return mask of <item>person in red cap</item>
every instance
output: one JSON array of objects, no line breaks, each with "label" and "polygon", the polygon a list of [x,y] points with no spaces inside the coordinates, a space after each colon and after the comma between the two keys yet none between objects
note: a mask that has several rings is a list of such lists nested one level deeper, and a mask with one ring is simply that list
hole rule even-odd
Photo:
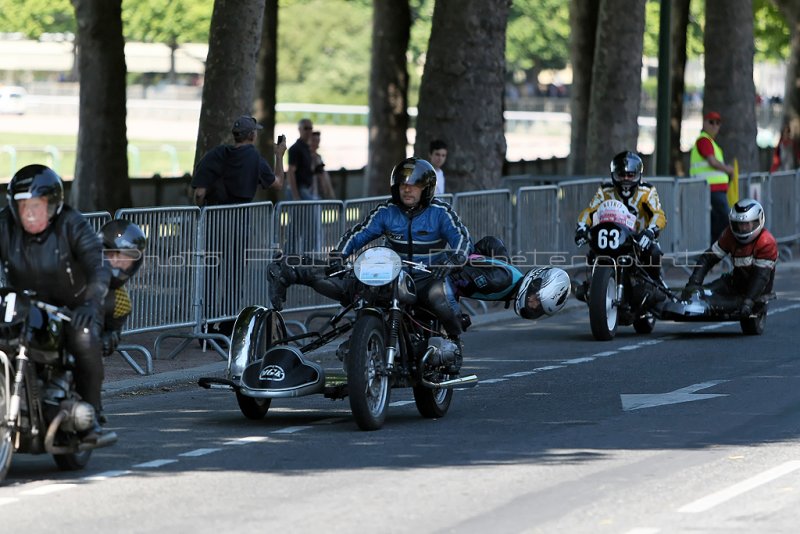
[{"label": "person in red cap", "polygon": [[710,188],[711,218],[711,228],[710,243],[715,242],[728,225],[728,214],[729,208],[727,197],[728,183],[734,172],[733,167],[725,164],[722,150],[715,141],[721,127],[721,115],[715,111],[709,111],[703,117],[703,127],[691,151],[690,158],[690,177],[705,178]]}]

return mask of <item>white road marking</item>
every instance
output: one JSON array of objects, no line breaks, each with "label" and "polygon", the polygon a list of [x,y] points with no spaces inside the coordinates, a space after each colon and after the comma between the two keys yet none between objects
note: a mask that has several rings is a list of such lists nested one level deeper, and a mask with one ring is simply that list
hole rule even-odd
[{"label": "white road marking", "polygon": [[81,480],[90,481],[100,481],[115,477],[127,475],[133,472],[129,470],[112,470],[89,476],[81,478]]},{"label": "white road marking", "polygon": [[209,454],[223,450],[219,448],[202,448],[198,449],[179,454],[178,456],[185,457],[197,457]]},{"label": "white road marking", "polygon": [[691,385],[671,392],[659,394],[620,394],[623,411],[629,411],[658,406],[663,405],[672,404],[702,400],[723,396],[727,396],[727,394],[696,394],[695,392],[700,390],[709,388],[722,383],[727,382],[727,380],[717,380]]},{"label": "white road marking", "polygon": [[624,534],[656,534],[660,532],[659,528],[640,527],[629,530]]},{"label": "white road marking", "polygon": [[19,499],[13,498],[0,498],[0,506],[8,504],[11,504],[19,501]]},{"label": "white road marking", "polygon": [[618,354],[618,351],[613,350],[615,351],[606,351],[593,354],[591,357],[596,358],[612,356],[613,355]]},{"label": "white road marking", "polygon": [[70,489],[78,485],[77,484],[71,483],[58,483],[56,484],[49,484],[37,487],[29,490],[25,490],[20,492],[21,495],[46,495],[65,490]]},{"label": "white road marking", "polygon": [[280,434],[290,434],[302,431],[313,427],[309,426],[296,426],[294,427],[286,427],[286,428],[274,431],[271,433]]},{"label": "white road marking", "polygon": [[595,358],[593,357],[578,357],[580,358],[576,358],[562,361],[563,364],[570,365],[585,363],[587,363],[595,360]]},{"label": "white road marking", "polygon": [[164,466],[170,464],[175,463],[179,460],[171,459],[158,459],[147,462],[134,465],[131,467],[138,468],[156,468]]},{"label": "white road marking", "polygon": [[511,378],[516,378],[523,377],[535,374],[538,373],[535,371],[522,371],[524,372],[519,372],[503,375],[504,377]]},{"label": "white road marking", "polygon": [[490,384],[502,382],[509,380],[506,378],[493,378],[495,379],[490,379],[480,380],[480,384]]},{"label": "white road marking", "polygon": [[698,513],[706,511],[716,506],[755,488],[768,483],[780,477],[800,469],[800,461],[796,460],[787,462],[776,467],[763,472],[750,478],[688,504],[678,509],[678,512],[685,513]]},{"label": "white road marking", "polygon": [[223,445],[243,445],[251,443],[263,442],[269,439],[265,436],[249,436],[247,437],[239,438],[229,441],[223,443]]},{"label": "white road marking", "polygon": [[403,400],[399,401],[395,401],[390,403],[389,406],[395,407],[396,406],[402,406],[414,403],[416,401],[410,400]]}]

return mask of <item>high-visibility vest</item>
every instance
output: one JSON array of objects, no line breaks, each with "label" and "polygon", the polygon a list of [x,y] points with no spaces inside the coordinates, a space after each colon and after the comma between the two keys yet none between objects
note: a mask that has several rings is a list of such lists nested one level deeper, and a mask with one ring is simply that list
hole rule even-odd
[{"label": "high-visibility vest", "polygon": [[[705,178],[708,185],[727,184],[729,179],[728,175],[724,172],[711,167],[707,160],[701,155],[697,149],[696,141],[690,153],[690,176],[694,178],[699,177]],[[707,132],[703,131],[697,139],[706,138],[711,141],[714,151],[714,156],[720,163],[724,163],[723,153],[721,148]]]}]

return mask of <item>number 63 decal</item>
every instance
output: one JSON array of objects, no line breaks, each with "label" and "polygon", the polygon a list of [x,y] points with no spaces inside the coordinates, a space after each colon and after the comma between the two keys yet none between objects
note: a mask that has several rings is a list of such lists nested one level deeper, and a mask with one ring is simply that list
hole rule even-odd
[{"label": "number 63 decal", "polygon": [[597,234],[597,244],[598,248],[605,249],[609,248],[612,249],[617,249],[620,245],[620,231],[617,229],[600,229]]}]

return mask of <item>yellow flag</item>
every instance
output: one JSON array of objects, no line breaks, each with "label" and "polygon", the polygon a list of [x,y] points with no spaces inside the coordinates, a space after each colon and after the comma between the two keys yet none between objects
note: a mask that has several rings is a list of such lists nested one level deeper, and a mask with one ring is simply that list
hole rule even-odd
[{"label": "yellow flag", "polygon": [[729,181],[727,193],[727,198],[729,206],[733,206],[739,199],[739,174],[738,159],[734,158],[733,163],[733,167],[734,171],[732,176]]}]

